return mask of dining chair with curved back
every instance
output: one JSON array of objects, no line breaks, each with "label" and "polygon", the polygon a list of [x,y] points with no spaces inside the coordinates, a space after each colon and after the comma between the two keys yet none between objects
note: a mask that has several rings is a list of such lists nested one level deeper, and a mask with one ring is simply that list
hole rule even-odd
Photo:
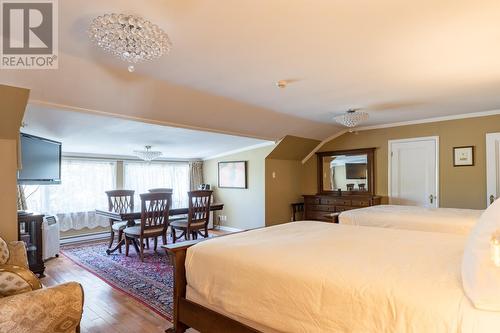
[{"label": "dining chair with curved back", "polygon": [[[157,193],[145,193],[140,195],[141,201],[141,222],[139,226],[127,227],[124,231],[126,246],[126,256],[128,256],[130,242],[132,242],[142,261],[144,260],[144,240],[151,238],[154,238],[154,250],[157,251],[157,238],[161,236],[164,245],[167,245],[167,232],[169,224],[169,212],[171,205],[172,193],[159,192]],[[137,244],[137,239],[139,242],[139,247]]]},{"label": "dining chair with curved back", "polygon": [[[134,209],[134,190],[111,190],[105,192],[107,196],[108,200],[108,210],[111,211],[120,213],[127,212],[132,212]],[[123,235],[123,231],[127,225],[127,221],[116,221],[109,218],[110,228],[110,235],[109,248],[111,248],[115,237],[115,232],[119,233],[118,234],[118,242],[122,239]],[[121,254],[121,245],[118,250]]]},{"label": "dining chair with curved back", "polygon": [[[171,231],[174,244],[179,239],[184,236],[186,240],[189,240],[191,236],[196,240],[198,235],[200,235],[205,238],[208,237],[208,225],[210,217],[210,205],[213,191],[207,190],[188,191],[189,203],[188,216],[187,220],[180,220],[171,222]],[[183,232],[177,238],[176,231],[177,230]]]}]

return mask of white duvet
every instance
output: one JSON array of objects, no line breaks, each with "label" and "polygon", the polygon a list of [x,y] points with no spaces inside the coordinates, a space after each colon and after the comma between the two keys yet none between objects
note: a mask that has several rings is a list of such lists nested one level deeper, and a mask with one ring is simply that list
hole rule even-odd
[{"label": "white duvet", "polygon": [[380,227],[402,229],[450,233],[467,235],[478,220],[483,210],[445,208],[430,208],[410,206],[388,205],[379,205],[370,207],[346,211],[341,213],[339,217],[339,223],[351,225]]},{"label": "white duvet", "polygon": [[186,263],[188,287],[187,298],[265,332],[426,332],[468,332],[487,333],[500,331],[500,313],[476,310],[465,296],[462,287],[460,270],[465,237],[460,235],[379,228],[357,227],[310,221],[303,221],[245,232],[204,241],[188,249]]}]

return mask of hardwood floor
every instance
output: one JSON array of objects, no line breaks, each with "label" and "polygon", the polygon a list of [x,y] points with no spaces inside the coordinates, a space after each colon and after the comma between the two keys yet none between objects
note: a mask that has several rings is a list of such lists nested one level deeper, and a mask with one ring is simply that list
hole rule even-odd
[{"label": "hardwood floor", "polygon": [[171,326],[169,322],[129,296],[115,289],[91,273],[77,265],[63,256],[59,257],[46,262],[46,277],[42,279],[42,283],[46,286],[50,286],[70,281],[76,281],[82,284],[85,293],[84,310],[81,326],[81,333],[119,333],[144,332],[157,333],[164,332],[166,328]]},{"label": "hardwood floor", "polygon": [[[46,261],[45,278],[41,279],[42,283],[47,287],[70,281],[76,281],[83,285],[84,293],[84,311],[81,323],[81,333],[131,333],[136,332],[163,333],[166,329],[171,327],[170,322],[153,312],[143,305],[125,294],[115,289],[94,275],[63,256]],[[217,231],[211,230],[210,233],[220,235],[227,233],[223,231]],[[193,329],[186,332],[195,333]]]}]

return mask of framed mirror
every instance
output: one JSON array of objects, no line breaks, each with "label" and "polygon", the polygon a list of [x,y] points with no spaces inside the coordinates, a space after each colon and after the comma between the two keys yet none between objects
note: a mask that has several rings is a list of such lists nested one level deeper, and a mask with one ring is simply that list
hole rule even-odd
[{"label": "framed mirror", "polygon": [[373,165],[374,153],[375,148],[362,149],[324,152],[317,153],[318,163],[318,193],[323,194],[334,193],[338,193],[340,188],[341,193],[364,195],[374,195],[374,169]]}]

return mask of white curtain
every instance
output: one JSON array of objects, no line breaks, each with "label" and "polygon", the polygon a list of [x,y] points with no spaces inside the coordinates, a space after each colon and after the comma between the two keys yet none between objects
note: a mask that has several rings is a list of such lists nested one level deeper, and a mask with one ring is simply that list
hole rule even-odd
[{"label": "white curtain", "polygon": [[149,189],[156,188],[173,188],[172,199],[172,208],[187,207],[188,203],[188,198],[187,193],[190,188],[189,164],[185,162],[140,162],[124,161],[124,189],[132,189],[136,191],[136,196],[135,201],[138,208],[140,207],[139,193],[147,193]]},{"label": "white curtain", "polygon": [[116,173],[116,162],[112,161],[85,160],[75,159],[63,159],[61,167],[62,184],[59,185],[25,186],[25,192],[28,209],[44,213],[57,215],[59,219],[61,231],[66,231],[71,229],[80,230],[84,228],[94,228],[100,226],[106,227],[110,225],[107,219],[95,215],[94,211],[96,208],[107,209],[107,199],[105,191],[115,189]]}]

